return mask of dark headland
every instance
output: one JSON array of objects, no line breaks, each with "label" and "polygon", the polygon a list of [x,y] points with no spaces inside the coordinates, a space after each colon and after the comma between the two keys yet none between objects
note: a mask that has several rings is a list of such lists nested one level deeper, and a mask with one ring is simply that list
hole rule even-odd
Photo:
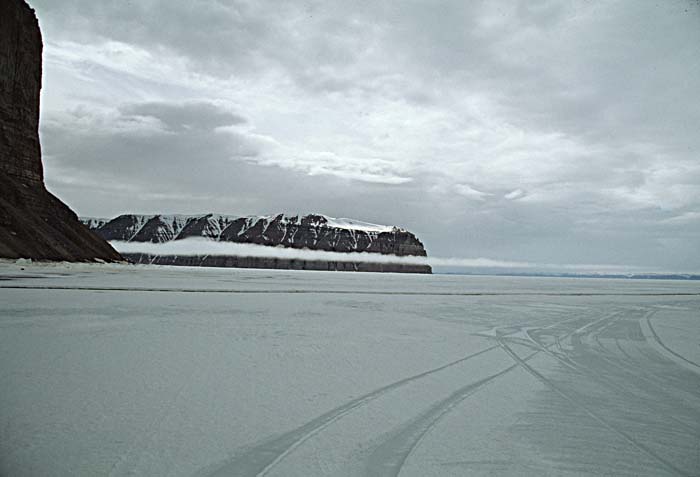
[{"label": "dark headland", "polygon": [[39,105],[42,74],[42,40],[38,22],[33,10],[22,0],[1,0],[0,5],[0,104],[0,258],[26,258],[56,261],[119,261],[123,258],[105,241],[91,233],[79,220],[74,212],[45,188],[38,131],[39,119]]}]

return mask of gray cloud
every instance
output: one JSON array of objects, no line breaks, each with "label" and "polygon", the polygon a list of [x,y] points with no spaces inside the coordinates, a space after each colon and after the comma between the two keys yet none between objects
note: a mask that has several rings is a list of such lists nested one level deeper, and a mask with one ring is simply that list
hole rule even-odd
[{"label": "gray cloud", "polygon": [[205,102],[191,102],[180,104],[175,104],[160,102],[149,102],[147,103],[128,104],[120,107],[119,111],[124,115],[159,119],[170,131],[179,132],[189,129],[210,130],[218,127],[239,125],[247,122],[243,117],[224,110],[211,103]]},{"label": "gray cloud", "polygon": [[611,263],[700,268],[700,257],[694,249],[700,235],[700,103],[694,99],[700,87],[700,6],[695,1],[614,3],[410,1],[402,2],[277,2],[144,0],[139,2],[68,0],[32,0],[44,30],[46,74],[42,110],[42,134],[49,186],[83,213],[106,216],[127,209],[139,211],[266,213],[280,210],[314,211],[412,227],[433,253],[549,263]]}]

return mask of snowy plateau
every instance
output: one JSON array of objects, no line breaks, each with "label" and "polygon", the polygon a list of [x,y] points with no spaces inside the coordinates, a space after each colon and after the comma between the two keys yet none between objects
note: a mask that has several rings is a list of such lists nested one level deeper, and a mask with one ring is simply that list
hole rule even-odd
[{"label": "snowy plateau", "polygon": [[0,271],[0,476],[323,476],[622,475],[633,476],[698,475],[700,471],[700,293],[697,282],[664,281],[314,272],[113,265],[1,263]]}]

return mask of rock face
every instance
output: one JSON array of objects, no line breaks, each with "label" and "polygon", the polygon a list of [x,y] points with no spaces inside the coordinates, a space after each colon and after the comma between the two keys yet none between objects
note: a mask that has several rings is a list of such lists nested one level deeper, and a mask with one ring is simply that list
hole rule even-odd
[{"label": "rock face", "polygon": [[121,256],[103,240],[91,233],[68,207],[47,191],[44,185],[38,129],[42,63],[42,41],[37,19],[32,9],[22,0],[0,0],[0,258],[29,258],[43,260],[89,261],[97,259],[108,261],[122,260]]},{"label": "rock face", "polygon": [[[427,256],[424,246],[414,234],[402,228],[372,224],[348,219],[337,219],[321,215],[291,216],[284,215],[239,217],[209,214],[202,216],[162,215],[149,216],[139,215],[122,215],[112,220],[88,218],[80,219],[99,236],[110,241],[146,242],[159,243],[196,237],[219,241],[345,253],[358,252],[400,256]],[[144,254],[132,254],[125,257],[138,263],[153,263],[173,265],[190,265],[254,268],[411,272],[416,273],[431,273],[431,268],[427,265],[318,261],[244,257],[209,256],[205,257],[181,256],[155,256]]]},{"label": "rock face", "polygon": [[139,253],[127,253],[122,255],[132,263],[180,266],[200,266],[207,267],[242,268],[301,270],[330,271],[390,272],[395,273],[410,273],[431,274],[431,269],[429,265],[361,262],[352,262],[292,259],[232,256],[189,256],[155,255]]}]

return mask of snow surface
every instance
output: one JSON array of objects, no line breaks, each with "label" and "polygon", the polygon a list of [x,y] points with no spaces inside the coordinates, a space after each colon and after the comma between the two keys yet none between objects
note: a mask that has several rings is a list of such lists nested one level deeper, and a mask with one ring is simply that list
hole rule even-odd
[{"label": "snow surface", "polygon": [[80,221],[84,224],[91,229],[100,227],[108,223],[111,219],[104,218],[88,217],[80,217]]},{"label": "snow surface", "polygon": [[0,262],[0,476],[135,475],[404,476],[483,475],[696,475],[700,466],[700,293],[697,282],[605,280],[312,272],[107,265],[45,265]]},{"label": "snow surface", "polygon": [[327,220],[327,225],[331,227],[352,230],[357,230],[379,232],[392,232],[396,227],[370,223],[346,218],[336,218],[324,216]]}]

